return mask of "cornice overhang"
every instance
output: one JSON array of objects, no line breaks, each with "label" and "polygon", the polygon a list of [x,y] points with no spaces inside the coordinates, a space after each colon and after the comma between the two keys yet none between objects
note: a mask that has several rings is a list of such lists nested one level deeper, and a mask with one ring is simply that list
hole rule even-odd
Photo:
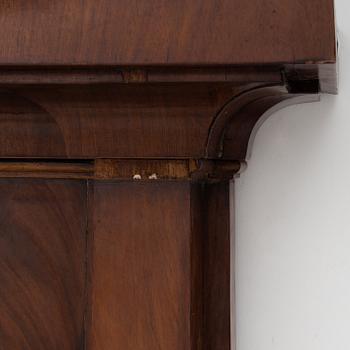
[{"label": "cornice overhang", "polygon": [[3,136],[0,140],[0,157],[12,159],[65,159],[69,160],[118,159],[186,159],[197,161],[228,161],[245,163],[249,157],[256,132],[265,119],[274,112],[291,104],[318,101],[321,92],[336,93],[336,64],[324,64],[223,67],[71,67],[1,67],[0,72],[0,111],[3,116]]},{"label": "cornice overhang", "polygon": [[233,240],[231,179],[245,167],[257,130],[268,116],[287,105],[318,100],[321,93],[337,93],[336,45],[333,0],[49,0],[2,0],[0,6],[0,204],[3,209],[0,247],[5,259],[0,271],[6,282],[0,284],[0,325],[0,347],[12,350],[28,348],[96,349],[229,350],[234,346],[234,295],[232,287]]},{"label": "cornice overhang", "polygon": [[[292,1],[266,3],[262,13],[253,2],[224,1],[210,8],[198,19],[190,16],[197,26],[215,29],[216,33],[200,32],[186,19],[176,17],[171,4],[166,2],[155,6],[148,2],[132,3],[123,8],[123,1],[104,3],[109,13],[115,13],[116,20],[108,21],[109,15],[98,17],[99,24],[104,30],[104,37],[94,30],[88,14],[94,13],[95,1],[82,8],[76,4],[72,7],[77,19],[70,27],[81,30],[68,32],[63,28],[60,36],[50,27],[59,28],[61,23],[48,23],[47,12],[65,17],[67,8],[59,4],[31,13],[28,7],[28,16],[41,16],[41,22],[27,22],[28,18],[22,18],[22,26],[18,27],[22,12],[15,18],[4,15],[13,7],[8,5],[0,17],[4,28],[0,61],[0,113],[2,117],[0,133],[0,157],[9,160],[45,159],[62,161],[106,159],[192,160],[198,162],[230,161],[244,164],[249,157],[256,132],[264,120],[277,110],[295,103],[317,101],[321,93],[337,93],[336,46],[333,1],[325,0],[314,2],[298,6]],[[158,34],[150,41],[139,21],[134,20],[133,13],[154,10],[147,30],[153,34],[160,25],[169,36]],[[28,27],[46,40],[47,46],[41,45],[36,36],[30,36],[20,47]],[[172,40],[170,33],[180,33],[176,23],[181,24],[183,19],[187,25],[182,28],[183,42]],[[235,9],[239,9],[241,16],[237,21],[228,20]],[[88,51],[86,39],[77,47],[82,31],[91,44]],[[194,2],[187,2],[192,11],[203,11]],[[122,26],[127,23],[134,25],[134,31],[126,32]],[[217,22],[216,11],[221,13],[221,22]],[[86,22],[81,22],[81,13],[86,15]],[[209,45],[205,54],[203,49],[205,41]],[[4,33],[13,38],[10,43]],[[187,44],[190,40],[193,51]]]}]

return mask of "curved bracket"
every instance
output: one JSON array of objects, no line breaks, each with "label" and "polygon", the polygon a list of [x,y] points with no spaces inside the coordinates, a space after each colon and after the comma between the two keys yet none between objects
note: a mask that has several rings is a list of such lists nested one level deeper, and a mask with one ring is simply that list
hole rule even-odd
[{"label": "curved bracket", "polygon": [[290,105],[318,101],[319,97],[319,93],[290,93],[286,86],[276,85],[270,85],[249,90],[237,96],[230,101],[225,106],[216,117],[211,127],[209,134],[206,152],[207,158],[212,159],[220,158],[226,160],[246,161],[250,157],[253,141],[258,130],[265,120],[271,115],[277,111]]}]

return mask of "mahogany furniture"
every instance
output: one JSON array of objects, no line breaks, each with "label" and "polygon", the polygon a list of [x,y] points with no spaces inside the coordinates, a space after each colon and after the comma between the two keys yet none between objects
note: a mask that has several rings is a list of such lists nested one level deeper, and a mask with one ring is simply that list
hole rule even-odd
[{"label": "mahogany furniture", "polygon": [[288,104],[317,100],[320,93],[336,93],[336,46],[333,1],[329,0],[53,0],[5,0],[0,3],[0,333],[0,350],[227,350],[234,347],[234,321],[230,314],[234,303],[232,283],[232,228],[230,224],[230,183],[247,161],[256,129],[268,115]]}]

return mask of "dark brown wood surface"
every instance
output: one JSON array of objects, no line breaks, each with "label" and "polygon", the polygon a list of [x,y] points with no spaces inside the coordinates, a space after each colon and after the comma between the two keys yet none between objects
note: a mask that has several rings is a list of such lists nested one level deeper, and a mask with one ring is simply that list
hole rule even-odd
[{"label": "dark brown wood surface", "polygon": [[320,92],[337,93],[336,46],[333,0],[127,0],[5,0],[0,3],[0,341],[0,350],[230,350],[231,342],[230,237],[229,179],[245,165],[256,129],[269,114],[288,103],[316,100]]},{"label": "dark brown wood surface", "polygon": [[125,157],[129,158],[204,157],[208,133],[213,120],[224,104],[246,87],[231,83],[188,83],[179,85],[163,84],[107,84],[82,86],[78,85],[50,86],[34,86],[16,87],[0,91],[0,157],[89,158],[120,158]]},{"label": "dark brown wood surface", "polygon": [[142,350],[165,349],[169,350],[190,349],[190,299],[191,295],[190,282],[190,242],[191,236],[189,183],[162,183],[147,184],[138,183],[95,183],[94,197],[92,285],[91,300],[92,315],[88,346],[89,350],[106,349]]},{"label": "dark brown wood surface", "polygon": [[332,0],[251,0],[247,1],[235,0],[150,0],[146,1],[134,0],[35,0],[2,0],[0,6],[0,65],[115,65],[180,64],[184,65],[213,64],[246,64],[292,62],[297,63],[335,61],[335,31]]},{"label": "dark brown wood surface", "polygon": [[229,350],[230,342],[230,252],[229,199],[228,184],[216,185],[193,185],[189,182],[142,182],[108,183],[95,182],[92,201],[93,213],[93,239],[91,245],[91,268],[90,317],[87,328],[88,350],[121,348],[126,350],[167,349],[171,350],[186,349]]},{"label": "dark brown wood surface", "polygon": [[230,340],[230,255],[229,196],[228,183],[216,184],[193,184],[189,181],[114,182],[28,179],[0,179],[0,278],[0,350],[95,349],[112,350],[116,348],[139,350],[156,349],[229,350]]},{"label": "dark brown wood surface", "polygon": [[192,317],[191,322],[192,350],[234,350],[235,339],[231,337],[231,319],[230,315],[234,305],[231,301],[231,296],[234,292],[231,288],[231,279],[233,275],[231,268],[231,233],[230,216],[234,208],[230,208],[230,185],[228,181],[224,181],[214,184],[202,184],[192,185],[191,192],[192,238],[191,250],[192,282]]},{"label": "dark brown wood surface", "polygon": [[0,350],[7,350],[71,350],[82,349],[84,342],[85,282],[86,275],[85,262],[86,230],[86,190],[83,182],[75,181],[59,181],[9,179],[0,181]]},{"label": "dark brown wood surface", "polygon": [[231,277],[231,251],[230,218],[232,207],[230,211],[230,191],[228,182],[222,182],[218,184],[207,185],[204,189],[204,201],[205,207],[201,209],[202,217],[206,216],[204,232],[206,232],[204,250],[204,258],[203,262],[204,276],[203,299],[204,318],[203,341],[205,350],[233,350],[231,347],[231,313],[233,305],[231,303],[231,292]]}]

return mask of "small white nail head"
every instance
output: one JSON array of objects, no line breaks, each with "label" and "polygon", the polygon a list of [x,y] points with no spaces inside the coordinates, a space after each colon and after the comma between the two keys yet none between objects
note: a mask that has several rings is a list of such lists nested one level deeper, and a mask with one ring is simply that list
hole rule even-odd
[{"label": "small white nail head", "polygon": [[156,176],[158,175],[154,173],[155,174],[150,175],[149,178],[149,179],[153,180],[151,179],[155,180],[159,177]]},{"label": "small white nail head", "polygon": [[142,178],[140,174],[135,174],[133,177],[134,180],[141,180]]}]

